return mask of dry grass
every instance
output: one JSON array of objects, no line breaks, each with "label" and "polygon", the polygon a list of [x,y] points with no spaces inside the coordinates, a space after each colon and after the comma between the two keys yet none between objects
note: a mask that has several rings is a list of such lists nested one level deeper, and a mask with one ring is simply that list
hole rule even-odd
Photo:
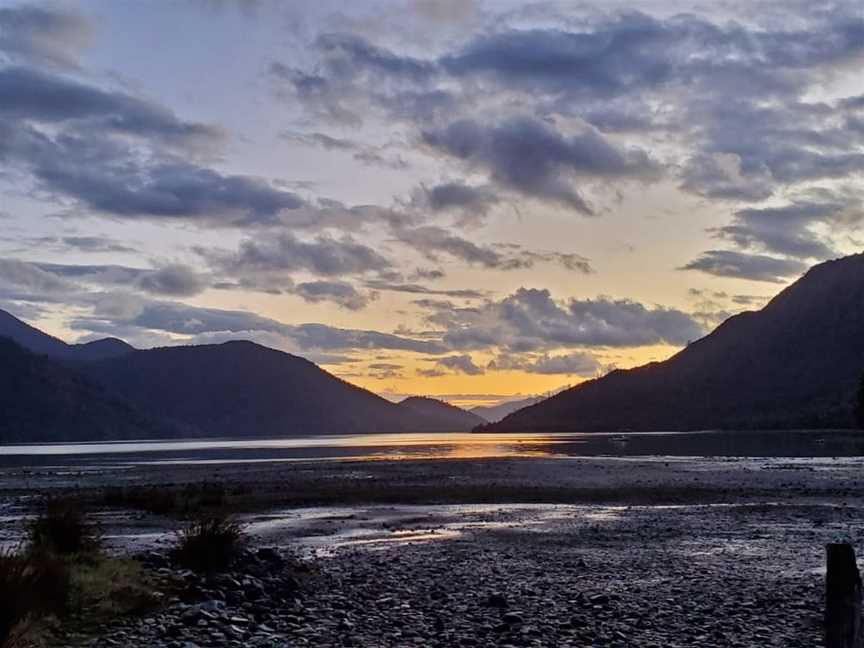
[{"label": "dry grass", "polygon": [[68,498],[51,498],[42,502],[38,515],[30,522],[28,538],[30,553],[64,556],[91,554],[98,552],[101,538],[98,530],[89,520],[80,504],[75,500]]},{"label": "dry grass", "polygon": [[50,615],[60,616],[67,611],[70,588],[70,569],[66,563],[50,555],[27,552],[2,551],[0,555],[0,648],[17,648],[23,645],[35,625],[44,617]]},{"label": "dry grass", "polygon": [[172,553],[173,558],[178,564],[198,572],[217,572],[227,570],[236,559],[246,544],[248,539],[242,525],[225,517],[217,516],[195,520],[178,533],[177,545]]}]

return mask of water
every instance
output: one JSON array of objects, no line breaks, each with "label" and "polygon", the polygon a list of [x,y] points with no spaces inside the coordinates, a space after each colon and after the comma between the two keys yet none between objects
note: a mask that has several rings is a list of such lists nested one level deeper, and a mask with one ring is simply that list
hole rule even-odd
[{"label": "water", "polygon": [[685,432],[608,434],[604,433],[506,434],[441,433],[435,434],[392,434],[303,437],[288,439],[239,439],[14,445],[0,446],[0,466],[118,466],[129,465],[270,462],[312,460],[354,460],[537,457],[559,458],[597,456],[641,457],[648,456],[686,457],[864,457],[864,431],[761,431]]}]

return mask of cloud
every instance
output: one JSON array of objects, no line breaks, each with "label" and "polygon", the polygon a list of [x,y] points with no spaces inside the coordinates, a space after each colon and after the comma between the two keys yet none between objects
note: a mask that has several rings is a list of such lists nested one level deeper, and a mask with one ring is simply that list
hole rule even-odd
[{"label": "cloud", "polygon": [[594,375],[601,369],[601,365],[594,355],[580,351],[564,355],[507,355],[499,356],[490,362],[487,368],[491,370],[515,370],[538,374],[555,375],[562,374],[589,377]]},{"label": "cloud", "polygon": [[470,355],[453,355],[434,360],[435,368],[431,369],[419,369],[418,373],[426,377],[436,377],[445,375],[449,372],[470,375],[480,375],[484,373],[483,369],[475,364]]},{"label": "cloud", "polygon": [[228,175],[188,162],[167,158],[144,159],[121,141],[90,133],[62,132],[52,137],[25,124],[13,122],[0,122],[0,161],[16,165],[31,173],[41,190],[55,196],[71,198],[83,207],[121,218],[150,217],[165,219],[185,219],[203,224],[235,225],[277,223],[280,211],[300,208],[305,202],[293,193],[277,189],[263,179],[250,176]]},{"label": "cloud", "polygon": [[55,10],[45,7],[20,5],[11,7],[0,8],[0,61],[3,55],[15,61],[66,68],[77,66],[77,52],[90,41],[92,34],[92,25],[80,14]]},{"label": "cloud", "polygon": [[417,284],[393,283],[385,280],[377,279],[372,279],[365,282],[365,285],[370,288],[376,290],[428,295],[446,296],[451,298],[478,299],[486,296],[487,292],[471,289],[436,289]]},{"label": "cloud", "polygon": [[335,239],[321,235],[312,241],[301,241],[288,232],[248,239],[242,242],[235,253],[197,247],[197,251],[216,269],[231,276],[253,279],[256,274],[267,276],[273,273],[285,273],[299,271],[307,271],[321,276],[332,277],[386,270],[391,267],[391,262],[373,249],[350,238]]},{"label": "cloud", "polygon": [[460,309],[448,308],[433,309],[428,322],[443,328],[443,341],[453,349],[474,349],[499,348],[518,353],[538,350],[571,347],[623,347],[661,344],[682,345],[703,335],[704,331],[688,314],[674,309],[659,307],[650,308],[631,300],[615,300],[603,297],[593,300],[579,300],[555,301],[548,290],[522,288],[498,302],[490,301],[481,306]]},{"label": "cloud", "polygon": [[208,285],[208,279],[190,267],[179,263],[172,263],[152,271],[148,271],[141,274],[136,283],[137,287],[145,292],[156,295],[181,297],[186,296],[194,296],[204,291]]},{"label": "cloud", "polygon": [[11,300],[56,302],[76,291],[77,287],[70,281],[35,264],[15,259],[0,259],[0,297]]},{"label": "cloud", "polygon": [[711,250],[705,252],[698,258],[682,267],[681,270],[696,270],[710,275],[776,283],[783,283],[789,278],[802,274],[808,266],[800,261],[756,254],[750,254],[726,250]]},{"label": "cloud", "polygon": [[339,151],[351,153],[353,159],[370,166],[376,166],[391,169],[406,169],[408,164],[402,157],[389,155],[387,151],[393,147],[385,145],[374,146],[346,138],[336,138],[320,132],[300,133],[285,131],[279,135],[284,140],[310,146],[317,146],[329,151]]},{"label": "cloud", "polygon": [[275,346],[303,351],[362,351],[376,349],[394,350],[437,355],[447,351],[437,342],[424,341],[376,331],[343,329],[315,323],[291,325],[244,311],[197,307],[174,301],[156,301],[129,294],[111,292],[93,296],[88,302],[93,311],[90,315],[73,318],[69,322],[70,329],[119,336],[143,332],[181,336],[175,343],[202,343],[209,339],[244,339],[255,336],[269,335]]},{"label": "cloud", "polygon": [[588,260],[578,254],[525,250],[519,245],[498,246],[500,249],[478,245],[443,228],[434,226],[425,226],[413,228],[397,228],[392,231],[397,240],[413,248],[431,261],[438,261],[441,253],[473,265],[478,265],[489,269],[512,270],[531,268],[537,263],[556,263],[571,271],[587,274],[593,271]]},{"label": "cloud", "polygon": [[411,203],[413,207],[434,212],[457,212],[461,217],[461,224],[478,224],[487,213],[497,204],[501,202],[501,198],[489,186],[473,186],[458,182],[446,182],[428,187],[423,185],[414,192]]},{"label": "cloud", "polygon": [[[826,259],[837,254],[829,242],[811,228],[828,223],[836,228],[843,225],[844,214],[848,214],[850,205],[842,202],[823,203],[800,201],[777,207],[749,208],[737,211],[731,224],[714,230],[717,237],[732,241],[740,247],[746,249],[754,247],[768,252],[803,259]],[[861,220],[860,211],[854,221]]]},{"label": "cloud", "polygon": [[[665,169],[679,169],[680,188],[706,198],[750,202],[762,200],[788,186],[817,180],[849,177],[864,170],[864,153],[860,151],[861,105],[858,96],[819,101],[825,79],[847,79],[864,58],[864,20],[855,2],[834,2],[830,11],[816,11],[799,2],[781,17],[769,5],[747,12],[747,20],[730,21],[708,12],[649,14],[637,11],[583,11],[564,16],[541,7],[489,17],[487,25],[462,42],[452,39],[428,59],[405,53],[408,47],[388,49],[352,33],[328,34],[313,49],[314,63],[307,71],[280,67],[284,87],[310,112],[319,117],[356,125],[373,118],[388,126],[395,122],[417,133],[431,151],[447,160],[461,160],[466,174],[484,173],[502,190],[563,205],[587,214],[595,210],[584,191],[587,181],[608,186],[623,178],[655,179]],[[674,162],[663,168],[641,148],[661,132],[664,158]]]},{"label": "cloud", "polygon": [[614,145],[598,132],[589,128],[570,136],[563,135],[549,125],[533,117],[518,117],[490,127],[470,119],[456,121],[441,129],[428,129],[422,132],[423,143],[435,150],[466,163],[470,168],[486,170],[496,183],[527,196],[555,202],[587,214],[594,212],[574,185],[576,179],[605,178],[610,179],[635,178],[652,181],[660,176],[661,166],[644,151],[637,149],[623,149]]},{"label": "cloud", "polygon": [[349,310],[359,310],[365,308],[370,300],[369,296],[361,294],[350,283],[339,281],[316,281],[297,284],[293,292],[301,297],[306,301],[312,303],[318,303],[324,301],[331,301]]},{"label": "cloud", "polygon": [[222,130],[213,126],[181,121],[167,108],[124,93],[107,91],[53,74],[22,67],[0,68],[0,94],[3,98],[0,108],[0,116],[9,119],[16,119],[46,123],[75,123],[79,128],[82,124],[91,129],[108,130],[128,135],[157,138],[165,144],[193,150],[202,145],[220,143],[224,136]]},{"label": "cloud", "polygon": [[65,247],[71,249],[81,252],[98,253],[105,252],[138,252],[135,249],[108,237],[98,236],[66,236],[59,239],[47,239],[46,241],[56,241],[56,243]]}]

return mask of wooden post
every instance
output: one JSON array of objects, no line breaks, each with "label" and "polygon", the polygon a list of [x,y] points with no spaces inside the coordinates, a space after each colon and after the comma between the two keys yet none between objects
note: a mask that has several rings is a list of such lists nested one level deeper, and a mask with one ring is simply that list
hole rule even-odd
[{"label": "wooden post", "polygon": [[827,544],[826,606],[825,611],[825,648],[864,648],[864,628],[862,628],[862,584],[853,547],[847,543]]}]

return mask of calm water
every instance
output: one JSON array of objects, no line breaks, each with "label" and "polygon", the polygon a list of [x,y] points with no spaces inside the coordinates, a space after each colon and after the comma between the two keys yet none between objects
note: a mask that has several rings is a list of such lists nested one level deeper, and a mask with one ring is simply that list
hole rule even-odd
[{"label": "calm water", "polygon": [[126,465],[172,463],[232,463],[310,460],[523,457],[635,456],[662,456],[685,457],[713,456],[726,457],[845,457],[864,456],[864,433],[849,431],[805,431],[768,432],[713,432],[601,434],[478,434],[460,433],[371,435],[304,437],[291,439],[150,441],[105,443],[10,445],[0,446],[0,466],[94,465]]}]

